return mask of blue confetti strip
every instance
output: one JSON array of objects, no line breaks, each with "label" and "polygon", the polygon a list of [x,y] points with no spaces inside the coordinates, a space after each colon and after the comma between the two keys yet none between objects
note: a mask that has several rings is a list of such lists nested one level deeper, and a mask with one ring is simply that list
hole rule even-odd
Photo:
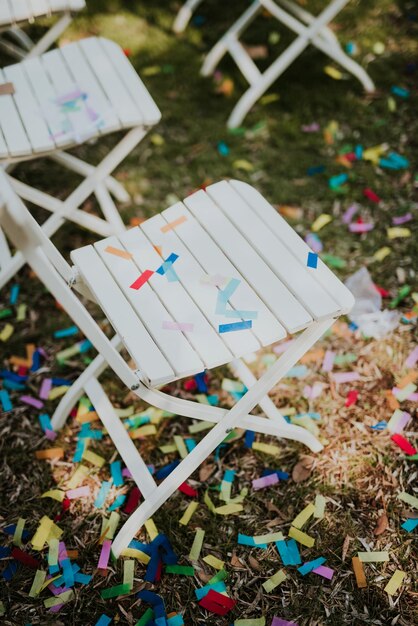
[{"label": "blue confetti strip", "polygon": [[109,491],[111,486],[111,482],[109,481],[103,481],[96,499],[93,505],[97,508],[101,508],[104,504],[107,495]]},{"label": "blue confetti strip", "polygon": [[305,563],[305,564],[298,568],[298,572],[302,575],[304,576],[311,572],[326,562],[326,559],[322,557],[313,560]]},{"label": "blue confetti strip", "polygon": [[96,623],[95,626],[109,626],[110,623],[111,625],[112,620],[113,619],[104,614],[102,614],[99,619]]},{"label": "blue confetti strip", "polygon": [[3,411],[5,412],[9,411],[13,409],[13,406],[8,393],[7,390],[3,389],[1,390],[0,391],[0,402],[2,406]]},{"label": "blue confetti strip", "polygon": [[123,505],[126,499],[126,495],[121,494],[123,495],[118,495],[113,503],[107,510],[110,512],[114,511],[115,510]]},{"label": "blue confetti strip", "polygon": [[248,321],[237,322],[228,324],[221,324],[218,329],[220,333],[231,332],[243,330],[252,328],[252,320],[248,320]]},{"label": "blue confetti strip", "polygon": [[197,600],[200,600],[208,594],[211,589],[220,593],[225,592],[226,590],[226,586],[224,582],[220,581],[212,584],[209,584],[201,588],[195,590],[195,593]]},{"label": "blue confetti strip", "polygon": [[401,526],[402,528],[408,532],[412,532],[418,525],[418,518],[410,518],[405,521]]},{"label": "blue confetti strip", "polygon": [[20,289],[20,285],[16,284],[13,284],[11,288],[9,301],[11,305],[15,305],[18,299]]},{"label": "blue confetti strip", "polygon": [[74,325],[67,328],[62,329],[58,330],[53,333],[53,337],[57,339],[69,337],[78,334],[79,330],[77,326]]},{"label": "blue confetti strip", "polygon": [[114,486],[118,487],[123,485],[124,483],[121,467],[121,461],[115,461],[110,464],[111,475],[112,477]]},{"label": "blue confetti strip", "polygon": [[252,448],[255,438],[255,432],[250,430],[246,430],[245,435],[244,441],[245,443],[245,447],[250,448]]},{"label": "blue confetti strip", "polygon": [[318,264],[318,256],[317,254],[313,252],[309,252],[308,255],[307,262],[307,266],[311,268],[316,269]]},{"label": "blue confetti strip", "polygon": [[84,439],[79,439],[77,442],[75,452],[73,458],[73,462],[78,463],[82,461],[82,459],[86,446],[86,440]]}]

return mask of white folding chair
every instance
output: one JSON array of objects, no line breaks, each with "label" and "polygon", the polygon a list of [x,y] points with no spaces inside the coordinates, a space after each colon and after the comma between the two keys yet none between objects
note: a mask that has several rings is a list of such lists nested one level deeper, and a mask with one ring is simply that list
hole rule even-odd
[{"label": "white folding chair", "polygon": [[[0,0],[0,46],[12,56],[19,59],[40,55],[49,49],[71,23],[73,14],[85,8],[85,0]],[[21,27],[26,23],[33,23],[36,18],[49,17],[56,14],[59,18],[49,29],[38,42],[34,43]],[[14,43],[4,36],[16,41]]]},{"label": "white folding chair", "polygon": [[[303,428],[289,424],[278,415],[272,419],[248,414],[326,331],[340,314],[349,312],[354,297],[319,258],[316,269],[307,267],[308,247],[267,201],[250,185],[237,181],[221,182],[193,194],[135,228],[74,251],[71,256],[74,268],[67,264],[19,199],[5,173],[0,171],[0,224],[42,281],[121,380],[145,402],[175,414],[212,422],[214,426],[178,466],[158,486],[96,378],[85,380],[85,390],[143,496],[144,500],[122,527],[113,543],[113,552],[116,557],[124,550],[142,525],[198,467],[235,427],[301,441],[318,452],[322,445]],[[173,397],[155,388],[164,384],[238,359],[244,355],[298,331],[302,331],[278,359],[229,411]],[[110,341],[68,284],[96,301],[116,331],[117,337]],[[135,369],[131,369],[116,347],[119,338],[135,363]],[[244,329],[225,333],[225,325],[241,323]]]},{"label": "white folding chair", "polygon": [[[343,51],[336,37],[328,25],[350,0],[331,0],[328,5],[318,16],[314,16],[290,0],[253,0],[247,9],[215,45],[206,57],[201,72],[205,76],[211,75],[225,54],[229,52],[250,86],[235,106],[228,120],[228,127],[233,128],[240,125],[251,108],[279,77],[310,44],[322,51],[358,79],[367,92],[373,92],[375,87],[371,79],[363,68]],[[262,73],[238,39],[263,9],[267,11],[275,18],[296,33],[297,37],[281,55]],[[183,6],[175,20],[175,28],[180,32],[187,24],[193,10],[201,3],[189,1]]]},{"label": "white folding chair", "polygon": [[[102,236],[110,235],[125,228],[111,194],[120,202],[129,202],[129,195],[121,184],[109,175],[144,137],[150,128],[160,120],[160,111],[121,48],[114,41],[93,37],[72,43],[37,57],[29,58],[0,70],[0,82],[13,84],[14,95],[0,95],[0,164],[10,172],[16,164],[26,160],[47,157],[83,176],[82,183],[64,200],[60,200],[14,178],[10,179],[14,188],[21,197],[53,213],[42,225],[48,238],[68,219]],[[63,151],[88,140],[95,140],[114,131],[123,131],[124,135],[97,167]],[[3,236],[0,233],[0,289],[25,263],[20,253],[12,255]],[[78,207],[94,192],[104,218],[87,213]]]},{"label": "white folding chair", "polygon": [[173,31],[178,34],[182,33],[186,29],[189,22],[194,12],[197,8],[204,0],[187,0],[182,6],[178,12],[173,25]]}]

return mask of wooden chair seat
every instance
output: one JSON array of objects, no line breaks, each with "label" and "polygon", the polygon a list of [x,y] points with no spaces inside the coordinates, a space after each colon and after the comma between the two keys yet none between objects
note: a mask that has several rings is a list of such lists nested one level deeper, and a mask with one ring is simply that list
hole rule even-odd
[{"label": "wooden chair seat", "polygon": [[8,26],[28,21],[30,22],[37,18],[51,15],[57,13],[79,11],[85,7],[85,0],[0,0],[0,27],[4,26]]}]

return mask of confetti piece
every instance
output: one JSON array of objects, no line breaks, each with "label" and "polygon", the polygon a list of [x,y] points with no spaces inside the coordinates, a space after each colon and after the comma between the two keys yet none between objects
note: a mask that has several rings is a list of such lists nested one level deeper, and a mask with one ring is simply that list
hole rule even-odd
[{"label": "confetti piece", "polygon": [[300,567],[298,568],[298,572],[303,576],[304,576],[311,572],[325,563],[326,559],[322,557],[320,557],[316,559],[305,563]]},{"label": "confetti piece", "polygon": [[184,332],[192,332],[194,329],[194,323],[184,322],[163,321],[162,324],[162,328],[168,330],[176,330]]},{"label": "confetti piece", "polygon": [[166,565],[165,570],[166,574],[173,574],[189,576],[194,576],[195,572],[194,568],[190,566],[189,566],[173,564],[171,565]]},{"label": "confetti piece", "polygon": [[25,395],[20,397],[20,401],[26,404],[34,407],[38,409],[39,409],[43,408],[44,404],[42,401],[36,399],[31,396],[27,396]]},{"label": "confetti piece", "polygon": [[204,562],[218,570],[222,570],[223,569],[225,564],[224,561],[223,561],[212,555],[208,555],[203,558]]},{"label": "confetti piece", "polygon": [[372,551],[368,552],[358,552],[358,555],[357,555],[361,562],[365,563],[384,562],[389,560],[389,553],[386,551]]},{"label": "confetti piece", "polygon": [[33,550],[41,551],[44,546],[51,531],[53,524],[52,520],[45,515],[40,521],[36,532],[31,541]]},{"label": "confetti piece", "polygon": [[58,330],[53,333],[53,337],[57,339],[61,338],[65,338],[67,337],[76,335],[79,331],[78,327],[74,325],[67,328]]},{"label": "confetti piece", "polygon": [[387,229],[387,235],[390,240],[398,238],[406,238],[411,236],[411,230],[408,228],[396,227],[392,227]]},{"label": "confetti piece", "polygon": [[99,559],[98,565],[98,569],[107,569],[109,559],[110,555],[111,545],[111,540],[106,539],[103,543],[100,556]]},{"label": "confetti piece", "polygon": [[252,486],[254,490],[259,490],[273,485],[279,482],[279,479],[276,473],[273,474],[269,474],[271,475],[261,477],[252,481]]},{"label": "confetti piece", "polygon": [[249,321],[244,321],[227,324],[222,324],[218,326],[219,333],[233,332],[242,330],[251,329],[252,327],[252,320],[247,320]]},{"label": "confetti piece", "polygon": [[416,346],[408,356],[404,364],[405,367],[410,368],[414,367],[418,360],[418,346]]},{"label": "confetti piece", "polygon": [[83,486],[72,490],[67,491],[65,495],[65,497],[69,499],[70,500],[90,496],[91,491],[89,486]]},{"label": "confetti piece", "polygon": [[408,412],[399,410],[401,409],[396,409],[392,415],[387,425],[387,429],[392,433],[398,434],[402,432],[402,431],[410,420],[412,416]]},{"label": "confetti piece", "polygon": [[264,453],[269,454],[273,456],[279,456],[280,454],[280,447],[275,445],[270,444],[266,444],[259,442],[254,442],[252,448],[252,449],[257,450]]},{"label": "confetti piece", "polygon": [[106,460],[101,456],[97,454],[90,450],[86,449],[83,453],[82,458],[87,461],[100,468],[105,464]]},{"label": "confetti piece", "polygon": [[341,372],[337,373],[332,373],[331,376],[335,383],[338,384],[342,384],[356,381],[360,379],[360,376],[358,372]]},{"label": "confetti piece", "polygon": [[410,456],[417,455],[418,451],[407,439],[400,434],[395,434],[391,436],[391,440],[398,445],[401,449],[406,455]]},{"label": "confetti piece", "polygon": [[321,214],[313,223],[311,227],[312,232],[317,232],[334,219],[330,215],[326,214]]},{"label": "confetti piece", "polygon": [[407,99],[410,95],[410,91],[407,89],[402,87],[396,86],[392,86],[391,89],[391,93],[403,99]]},{"label": "confetti piece", "polygon": [[108,626],[111,624],[112,620],[113,619],[104,614],[102,614],[96,623],[95,626]]},{"label": "confetti piece", "polygon": [[152,518],[149,518],[144,524],[144,525],[151,540],[153,540],[159,535],[158,530]]},{"label": "confetti piece", "polygon": [[301,511],[291,523],[292,527],[300,530],[314,514],[315,510],[315,506],[313,504],[309,504]]},{"label": "confetti piece", "polygon": [[307,264],[307,268],[308,267],[315,269],[317,268],[318,260],[318,256],[316,253],[312,252],[308,252]]},{"label": "confetti piece", "polygon": [[48,448],[50,449],[39,450],[35,452],[35,455],[37,459],[56,459],[63,458],[64,456],[64,449],[62,448]]},{"label": "confetti piece", "polygon": [[129,260],[133,258],[132,254],[124,250],[112,247],[113,246],[108,246],[105,248],[105,252],[107,252],[116,256]]},{"label": "confetti piece", "polygon": [[367,588],[367,581],[365,575],[364,569],[361,560],[357,557],[352,557],[352,565],[354,572],[356,580],[357,586],[359,588]]},{"label": "confetti piece", "polygon": [[4,412],[11,411],[13,408],[13,406],[8,393],[6,389],[1,389],[0,392],[0,401],[2,408]]},{"label": "confetti piece", "polygon": [[384,589],[385,592],[392,596],[395,594],[402,583],[404,578],[406,577],[406,573],[398,569],[394,573]]},{"label": "confetti piece", "polygon": [[408,532],[412,532],[417,526],[418,528],[418,518],[408,518],[401,526],[402,528]]},{"label": "confetti piece", "polygon": [[325,508],[326,504],[326,499],[323,495],[318,494],[315,499],[314,512],[313,514],[314,518],[321,519],[324,517]]},{"label": "confetti piece", "polygon": [[111,486],[111,482],[109,481],[103,481],[100,488],[94,503],[95,508],[102,508],[104,505],[106,498]]},{"label": "confetti piece", "polygon": [[278,572],[268,579],[263,583],[262,584],[263,587],[267,593],[270,593],[287,578],[286,574],[283,570],[279,570]]},{"label": "confetti piece", "polygon": [[331,581],[335,572],[330,568],[322,565],[312,570],[312,572],[325,578]]},{"label": "confetti piece", "polygon": [[145,270],[130,286],[131,289],[138,290],[151,278],[154,273],[153,271],[149,270]]},{"label": "confetti piece", "polygon": [[74,596],[74,592],[70,588],[70,590],[57,595],[55,598],[49,598],[43,601],[46,608],[50,608],[64,604],[72,600]]},{"label": "confetti piece", "polygon": [[285,620],[282,619],[275,616],[274,615],[273,620],[271,626],[298,626],[298,624],[292,621],[292,622]]},{"label": "confetti piece", "polygon": [[266,622],[266,618],[264,617],[260,617],[262,618],[257,618],[239,619],[234,621],[233,626],[265,626]]},{"label": "confetti piece", "polygon": [[228,515],[238,513],[242,511],[243,510],[243,506],[239,504],[231,503],[218,507],[215,508],[214,511],[217,514],[224,515]]},{"label": "confetti piece", "polygon": [[363,193],[364,197],[377,204],[381,203],[381,198],[372,190],[369,188],[364,188]]},{"label": "confetti piece", "polygon": [[26,520],[23,518],[19,518],[13,535],[13,544],[19,547],[20,546],[22,545],[22,535],[23,533]]},{"label": "confetti piece", "polygon": [[197,528],[191,549],[189,555],[189,559],[194,562],[198,561],[202,547],[205,534],[205,532],[202,528]]},{"label": "confetti piece", "polygon": [[199,602],[200,606],[216,614],[221,615],[225,615],[235,606],[236,602],[230,598],[216,591],[212,588]]},{"label": "confetti piece", "polygon": [[33,598],[38,596],[41,590],[46,577],[46,571],[42,570],[37,570],[30,590],[28,595]]},{"label": "confetti piece", "polygon": [[331,372],[333,368],[336,353],[328,349],[325,353],[322,365],[322,371],[327,372]]},{"label": "confetti piece", "polygon": [[402,501],[408,504],[414,508],[418,509],[418,498],[409,494],[406,492],[400,492],[397,497]]},{"label": "confetti piece", "polygon": [[100,593],[102,599],[109,599],[123,595],[128,594],[131,590],[129,584],[119,584],[106,589],[103,589]]},{"label": "confetti piece", "polygon": [[46,492],[44,492],[41,496],[42,498],[47,497],[49,497],[57,501],[62,502],[63,502],[64,498],[66,497],[64,492],[60,490],[50,490]]},{"label": "confetti piece", "polygon": [[331,66],[325,66],[324,69],[324,73],[325,73],[329,76],[335,80],[341,80],[344,78],[344,74],[338,70],[338,69]]},{"label": "confetti piece", "polygon": [[291,527],[289,531],[288,536],[294,539],[299,543],[307,547],[313,547],[315,543],[315,539],[312,537],[303,532],[298,529]]},{"label": "confetti piece", "polygon": [[9,340],[12,335],[14,331],[14,326],[8,323],[4,326],[3,330],[0,333],[0,341],[5,342]]}]

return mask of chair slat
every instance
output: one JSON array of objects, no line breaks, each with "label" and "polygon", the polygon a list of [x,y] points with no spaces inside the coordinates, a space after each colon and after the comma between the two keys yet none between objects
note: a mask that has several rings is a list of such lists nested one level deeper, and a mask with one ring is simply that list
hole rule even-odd
[{"label": "chair slat", "polygon": [[13,0],[11,4],[13,12],[13,21],[18,22],[32,19],[33,16],[29,0]]},{"label": "chair slat", "polygon": [[109,132],[120,129],[122,125],[115,112],[111,103],[87,61],[78,44],[70,44],[60,48],[60,52],[64,60],[69,71],[72,75],[74,81],[80,89],[91,96],[94,102],[94,107],[97,107],[103,121],[103,126],[100,132]]},{"label": "chair slat", "polygon": [[9,151],[2,132],[0,128],[0,158],[5,158],[9,155]]},{"label": "chair slat", "polygon": [[[266,224],[281,240],[286,247],[291,250],[292,254],[298,257],[301,263],[305,263],[308,253],[310,249],[297,233],[287,223],[263,197],[258,191],[248,184],[234,180],[229,182],[246,202],[250,204],[253,209]],[[318,259],[318,265],[315,271],[315,276],[317,280],[322,286],[332,297],[340,305],[342,314],[348,312],[352,307],[354,303],[354,298],[352,294],[330,269],[326,265],[321,259]]]},{"label": "chair slat", "polygon": [[121,79],[106,55],[105,56],[97,38],[82,39],[79,43],[85,57],[92,70],[96,75],[120,120],[124,127],[139,125],[144,123],[143,115],[138,106],[131,96]]},{"label": "chair slat", "polygon": [[143,114],[143,122],[145,126],[155,125],[161,120],[161,113],[144,84],[132,65],[128,62],[123,50],[114,42],[103,38],[99,38],[98,42],[120,78],[129,92],[133,100]]},{"label": "chair slat", "polygon": [[34,97],[32,90],[21,64],[15,64],[4,68],[5,80],[12,82],[15,88],[14,101],[19,113],[32,147],[33,153],[55,150],[55,144],[51,136],[47,125],[45,121],[33,105]]},{"label": "chair slat", "polygon": [[38,17],[47,15],[51,13],[51,3],[55,0],[29,0],[30,2],[31,10],[33,17]]},{"label": "chair slat", "polygon": [[206,192],[241,233],[286,286],[311,314],[315,320],[322,320],[339,313],[341,309],[340,305],[330,296],[316,279],[316,270],[307,268],[307,253],[303,260],[293,254],[275,234],[267,223],[263,222],[258,215],[238,192],[226,180],[206,188]]},{"label": "chair slat", "polygon": [[[18,112],[15,105],[14,100],[12,95],[4,95],[0,97],[0,126],[8,148],[8,154],[13,157],[17,157],[29,154],[32,152],[30,143]],[[4,73],[0,69],[0,82],[7,82]]]},{"label": "chair slat", "polygon": [[5,25],[12,24],[13,22],[13,16],[12,12],[11,7],[8,0],[0,0],[0,24]]},{"label": "chair slat", "polygon": [[252,287],[274,314],[290,333],[300,330],[308,325],[312,320],[312,316],[285,286],[249,243],[225,216],[205,192],[200,191],[185,199],[185,204],[230,260],[243,275]]},{"label": "chair slat", "polygon": [[106,266],[93,246],[86,246],[71,253],[72,260],[102,309],[115,329],[120,335],[128,351],[151,386],[157,386],[165,383],[175,378],[174,371],[149,334],[144,325],[139,322],[137,315],[120,288],[107,270]]},{"label": "chair slat", "polygon": [[[181,331],[173,331],[164,329],[162,325],[164,321],[175,322],[175,320],[150,286],[145,283],[138,291],[129,287],[139,276],[138,268],[133,259],[125,258],[106,252],[107,247],[131,251],[125,247],[120,238],[113,236],[97,242],[94,246],[108,270],[112,275],[137,315],[137,325],[144,325],[155,342],[170,364],[176,376],[180,378],[200,372],[205,368],[203,363],[187,339]],[[118,332],[122,335],[124,331],[123,327],[118,327]],[[165,282],[168,278],[160,276]]]},{"label": "chair slat", "polygon": [[[253,322],[251,335],[248,330],[225,334],[224,338],[229,347],[234,346],[234,354],[237,350],[242,354],[258,350],[259,346],[256,337],[263,346],[268,345],[284,337],[286,333],[283,327],[277,320],[249,285],[245,278],[229,260],[219,247],[189,211],[184,204],[179,203],[162,212],[162,216],[167,223],[171,223],[183,216],[187,218],[181,225],[165,234],[163,238],[171,237],[174,243],[174,237],[179,238],[187,248],[196,261],[208,275],[219,275],[229,278],[238,278],[241,282],[238,289],[234,292],[229,301],[230,305],[236,310],[249,311],[257,311],[258,317]],[[190,293],[194,293],[197,300],[205,311],[214,313],[214,302],[217,297],[218,291],[216,287],[205,286],[200,283],[200,274],[194,270],[194,277],[187,286]],[[235,319],[216,316],[212,323],[218,324],[231,323]],[[192,271],[188,266],[185,276]],[[240,341],[245,342],[239,350]],[[141,227],[146,228],[148,221]],[[185,258],[192,264],[186,255]]]},{"label": "chair slat", "polygon": [[[192,324],[192,329],[189,331],[185,329],[184,334],[200,356],[206,368],[210,369],[229,362],[233,359],[231,352],[227,349],[220,336],[215,331],[190,296],[181,282],[175,281],[171,282],[158,273],[154,273],[149,280],[148,283],[161,300],[173,318],[178,323]],[[148,238],[140,228],[132,228],[118,237],[129,252],[133,254],[133,259],[138,268],[138,275],[148,269],[154,270],[160,267],[163,261]],[[179,263],[180,255],[175,263],[174,268],[177,275],[182,280]],[[162,331],[176,336],[179,332]],[[164,226],[164,220],[160,220]]]}]

